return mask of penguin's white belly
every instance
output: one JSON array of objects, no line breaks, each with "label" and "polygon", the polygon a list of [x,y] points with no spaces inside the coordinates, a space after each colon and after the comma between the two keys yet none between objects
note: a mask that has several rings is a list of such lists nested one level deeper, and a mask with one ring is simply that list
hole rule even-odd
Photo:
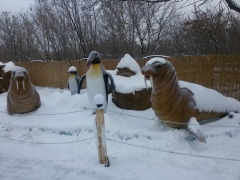
[{"label": "penguin's white belly", "polygon": [[104,97],[104,102],[103,106],[105,113],[106,111],[107,106],[106,95],[105,84],[104,82],[103,75],[99,76],[96,76],[92,77],[86,76],[87,87],[87,91],[88,95],[90,108],[95,112],[95,110],[97,107],[95,103],[94,102],[94,96],[97,94],[102,94]]},{"label": "penguin's white belly", "polygon": [[72,77],[69,77],[68,84],[69,84],[69,88],[71,93],[71,95],[77,94],[78,86],[77,82],[74,76],[70,76]]}]

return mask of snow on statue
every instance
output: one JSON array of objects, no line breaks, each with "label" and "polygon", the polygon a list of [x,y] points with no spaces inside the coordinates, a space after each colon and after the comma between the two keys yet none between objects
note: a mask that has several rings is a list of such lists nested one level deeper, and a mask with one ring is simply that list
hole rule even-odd
[{"label": "snow on statue", "polygon": [[103,105],[104,111],[105,113],[107,109],[108,99],[108,90],[109,78],[111,82],[111,87],[114,92],[115,92],[115,86],[114,81],[111,74],[107,72],[101,63],[101,58],[98,52],[96,51],[92,51],[89,55],[88,59],[87,60],[87,66],[91,66],[90,67],[86,74],[81,77],[80,83],[79,85],[78,92],[80,92],[81,87],[84,80],[86,77],[87,90],[90,107],[93,111],[93,113],[95,113],[96,105],[93,100],[95,95],[97,94],[101,94],[103,95],[105,100]]},{"label": "snow on statue", "polygon": [[192,124],[198,125],[197,121],[205,120],[205,119],[223,116],[231,112],[240,112],[240,102],[232,98],[226,97],[216,91],[204,87],[199,85],[182,81],[178,81],[175,69],[170,62],[162,58],[151,58],[142,69],[142,73],[145,77],[145,81],[150,80],[153,89],[151,94],[152,108],[159,119],[165,121],[167,125],[175,128],[179,128],[184,127],[198,139],[202,142],[206,142],[204,137],[201,133],[199,129],[193,128]]}]

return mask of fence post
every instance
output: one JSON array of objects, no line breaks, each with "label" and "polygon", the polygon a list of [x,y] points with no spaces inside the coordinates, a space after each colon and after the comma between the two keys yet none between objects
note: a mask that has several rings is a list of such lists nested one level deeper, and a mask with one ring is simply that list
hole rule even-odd
[{"label": "fence post", "polygon": [[[105,129],[104,114],[104,110],[105,109],[101,108],[102,104],[103,104],[104,98],[101,94],[97,94],[94,98],[94,102],[96,103],[97,107],[95,110],[96,116],[95,121],[96,129],[95,136],[97,148],[98,149],[99,161],[100,164],[105,164],[105,167],[109,167],[110,165],[110,164],[109,160],[107,156],[106,141]],[[99,98],[101,100],[102,102],[99,102]]]}]

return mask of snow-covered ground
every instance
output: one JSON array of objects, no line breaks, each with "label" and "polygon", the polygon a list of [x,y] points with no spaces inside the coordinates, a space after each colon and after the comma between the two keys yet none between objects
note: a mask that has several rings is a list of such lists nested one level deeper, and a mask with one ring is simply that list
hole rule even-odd
[{"label": "snow-covered ground", "polygon": [[42,104],[38,110],[30,113],[19,115],[8,115],[6,108],[6,99],[7,93],[0,94],[0,180],[64,180],[85,179],[90,180],[97,179],[132,180],[136,179],[149,180],[154,179],[175,180],[211,180],[215,179],[222,180],[240,180],[240,114],[235,114],[233,119],[225,117],[217,121],[201,125],[201,131],[206,138],[207,143],[202,143],[195,139],[184,130],[174,129],[167,127],[158,120],[151,109],[144,111],[137,111],[123,110],[115,106],[111,101],[111,95],[109,95],[110,103],[109,101],[108,110],[105,114],[106,138],[108,156],[110,161],[109,169],[98,163],[98,155],[94,139],[93,124],[95,116],[89,108],[86,90],[80,91],[83,93],[71,96],[69,90],[63,90],[50,88],[36,87],[40,95]]}]

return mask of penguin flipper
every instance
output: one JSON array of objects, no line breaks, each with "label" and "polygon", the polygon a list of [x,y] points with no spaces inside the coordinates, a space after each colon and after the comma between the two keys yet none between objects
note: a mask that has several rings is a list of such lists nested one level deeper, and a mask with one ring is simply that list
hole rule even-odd
[{"label": "penguin flipper", "polygon": [[80,91],[82,87],[82,84],[86,77],[86,74],[85,74],[80,78],[78,88],[78,94],[80,94]]},{"label": "penguin flipper", "polygon": [[76,79],[78,86],[79,86],[81,79],[77,74]]},{"label": "penguin flipper", "polygon": [[112,91],[115,93],[116,91],[116,87],[114,81],[114,80],[111,74],[107,72],[108,74],[108,78],[110,79]]},{"label": "penguin flipper", "polygon": [[111,74],[104,69],[103,68],[103,73],[104,73],[106,77],[107,75],[107,81],[109,77],[111,84],[111,88],[114,93],[116,92],[116,88],[115,90],[116,87],[114,81],[114,80]]},{"label": "penguin flipper", "polygon": [[108,76],[105,72],[104,70],[103,72],[103,77],[105,86],[106,100],[107,104],[108,102],[108,83],[109,85],[108,80]]}]

